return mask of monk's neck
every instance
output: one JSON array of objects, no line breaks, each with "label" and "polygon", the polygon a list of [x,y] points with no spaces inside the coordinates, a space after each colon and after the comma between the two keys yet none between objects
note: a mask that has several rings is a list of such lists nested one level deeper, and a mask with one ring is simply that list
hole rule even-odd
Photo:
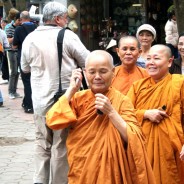
[{"label": "monk's neck", "polygon": [[129,73],[133,71],[135,67],[135,64],[131,65],[126,65],[122,64],[123,67],[125,71],[127,71]]}]

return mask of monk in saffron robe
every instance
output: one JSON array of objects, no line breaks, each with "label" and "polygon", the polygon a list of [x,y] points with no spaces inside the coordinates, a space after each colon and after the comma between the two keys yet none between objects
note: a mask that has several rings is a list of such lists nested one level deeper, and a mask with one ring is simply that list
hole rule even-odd
[{"label": "monk in saffron robe", "polygon": [[140,50],[140,46],[138,41],[135,37],[131,36],[124,36],[119,39],[118,44],[117,53],[122,63],[120,66],[115,67],[115,75],[112,81],[112,86],[118,90],[122,93],[126,95],[132,84],[134,82],[138,80],[149,76],[148,75],[147,71],[144,68],[140,67],[137,66],[136,63],[141,51]]},{"label": "monk in saffron robe", "polygon": [[143,132],[146,137],[146,146],[148,154],[149,159],[155,175],[157,184],[184,184],[184,160],[184,146],[183,148],[184,140],[184,133],[183,129],[184,125],[184,76],[177,74],[169,75],[169,68],[171,65],[173,59],[171,56],[171,51],[167,46],[163,45],[154,45],[150,50],[147,57],[146,68],[150,76],[150,77],[141,80],[134,83],[130,89],[127,95],[131,99],[136,110],[136,113],[138,120],[141,124]]},{"label": "monk in saffron robe", "polygon": [[69,127],[69,134],[67,140],[67,145],[69,168],[68,178],[69,184],[151,184],[156,182],[145,150],[144,139],[141,129],[137,122],[132,103],[128,98],[110,86],[114,70],[112,57],[107,51],[98,50],[90,53],[86,60],[86,67],[85,69],[86,75],[90,89],[78,92],[82,78],[80,69],[74,70],[71,77],[70,87],[69,87],[64,95],[53,106],[48,112],[46,118],[48,126],[52,129],[57,130]]}]

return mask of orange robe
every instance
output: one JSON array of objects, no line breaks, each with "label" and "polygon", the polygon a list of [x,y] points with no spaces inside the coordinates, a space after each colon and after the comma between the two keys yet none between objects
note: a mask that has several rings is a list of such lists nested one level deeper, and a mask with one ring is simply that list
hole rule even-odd
[{"label": "orange robe", "polygon": [[[139,122],[141,123],[143,132],[146,137],[146,142],[149,159],[155,175],[157,184],[184,184],[184,162],[180,161],[179,154],[184,143],[184,134],[182,126],[184,125],[184,78],[180,75],[172,75],[168,74],[162,81],[156,83],[149,77],[136,82],[133,85],[130,89],[127,95],[131,99],[136,110],[136,114]],[[159,124],[153,123],[147,119],[143,119],[144,114],[145,110],[150,109],[157,109],[164,105],[167,107],[166,112],[169,116],[168,118],[164,118]]]},{"label": "orange robe", "polygon": [[138,80],[149,76],[146,70],[143,68],[136,66],[134,68],[131,72],[127,72],[127,71],[123,65],[121,65],[116,67],[115,68],[115,75],[112,81],[112,86],[118,90],[125,95],[126,95],[128,91],[133,83],[134,82]]},{"label": "orange robe", "polygon": [[145,150],[141,128],[137,123],[136,117],[133,111],[133,107],[129,99],[113,88],[111,88],[106,95],[110,100],[114,107],[120,114],[127,124],[128,144],[125,144],[120,135],[120,134],[109,119],[107,115],[98,115],[94,106],[95,98],[91,90],[87,90],[76,93],[69,104],[65,96],[62,96],[59,100],[49,111],[46,117],[48,126],[52,129],[56,130],[65,128],[70,126],[67,140],[68,160],[70,169],[68,174],[69,184],[150,184],[155,183],[155,181],[151,167]]}]

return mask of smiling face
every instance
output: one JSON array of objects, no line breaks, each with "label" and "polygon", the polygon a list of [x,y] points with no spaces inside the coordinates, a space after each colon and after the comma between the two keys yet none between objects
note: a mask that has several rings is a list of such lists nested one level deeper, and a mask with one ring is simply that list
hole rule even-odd
[{"label": "smiling face", "polygon": [[136,63],[138,56],[139,58],[140,52],[140,51],[137,39],[132,37],[128,37],[130,36],[122,38],[121,38],[119,42],[118,47],[116,50],[117,50],[117,53],[123,65],[128,66],[134,66]]},{"label": "smiling face", "polygon": [[113,75],[114,69],[113,64],[114,63],[109,60],[111,59],[109,54],[105,51],[96,51],[91,54],[87,61],[85,70],[87,79],[90,87],[93,93],[105,93],[108,89],[111,84],[111,82]]},{"label": "smiling face", "polygon": [[184,34],[182,37],[181,35],[178,41],[178,50],[182,58],[184,58]]},{"label": "smiling face", "polygon": [[145,46],[151,47],[152,43],[154,40],[153,34],[149,31],[145,30],[144,30],[140,32],[138,36],[138,39],[141,45],[142,46],[140,47]]},{"label": "smiling face", "polygon": [[168,74],[169,70],[169,68],[171,65],[173,58],[171,58],[171,53],[168,47],[163,45],[154,45],[150,50],[147,56],[146,67],[146,69],[148,73],[153,79],[156,83],[157,82],[161,80]]}]

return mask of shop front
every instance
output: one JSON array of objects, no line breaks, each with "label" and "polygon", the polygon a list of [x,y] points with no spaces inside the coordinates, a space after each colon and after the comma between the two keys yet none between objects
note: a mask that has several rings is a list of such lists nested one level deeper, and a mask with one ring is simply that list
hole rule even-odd
[{"label": "shop front", "polygon": [[[156,43],[164,43],[165,34],[164,29],[165,24],[167,20],[167,10],[169,6],[173,4],[173,0],[79,0],[56,0],[62,3],[66,6],[74,5],[76,9],[77,13],[74,17],[70,17],[69,25],[75,26],[75,31],[89,50],[100,49],[105,49],[111,39],[123,34],[126,35],[135,35],[137,29],[141,24],[148,23],[155,27],[157,34],[157,38]],[[38,9],[40,13],[44,4],[49,0],[44,0],[40,1],[36,0],[31,0],[30,3],[35,5],[39,7]]]},{"label": "shop front", "polygon": [[98,48],[105,49],[111,39],[123,34],[124,35],[135,35],[137,29],[141,24],[148,23],[155,27],[157,34],[157,38],[156,43],[165,43],[165,36],[164,27],[167,20],[167,10],[169,6],[173,4],[173,0],[106,0],[102,1],[98,0],[80,0],[80,36],[85,45],[91,50],[98,49]]}]

